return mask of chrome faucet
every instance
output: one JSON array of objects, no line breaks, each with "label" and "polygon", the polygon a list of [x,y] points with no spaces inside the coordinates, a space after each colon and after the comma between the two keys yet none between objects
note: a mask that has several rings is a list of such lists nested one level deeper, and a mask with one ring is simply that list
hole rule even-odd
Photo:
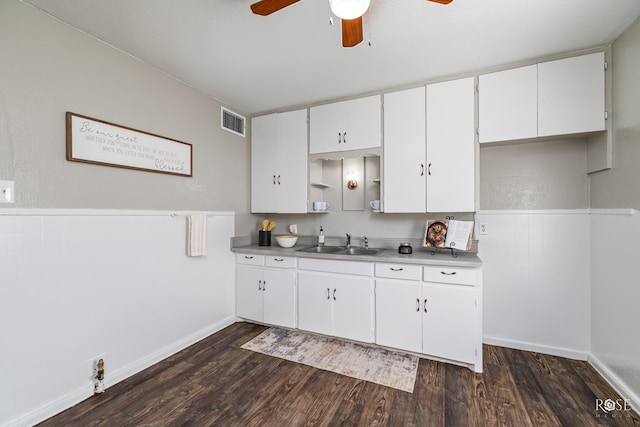
[{"label": "chrome faucet", "polygon": [[369,242],[367,236],[363,236],[364,243],[364,247],[367,248],[369,247]]},{"label": "chrome faucet", "polygon": [[351,246],[351,234],[347,233],[346,234],[346,248],[350,248]]}]

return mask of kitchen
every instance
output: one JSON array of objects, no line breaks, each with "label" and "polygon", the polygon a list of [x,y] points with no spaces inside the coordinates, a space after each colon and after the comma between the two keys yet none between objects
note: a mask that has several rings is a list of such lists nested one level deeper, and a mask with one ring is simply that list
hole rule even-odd
[{"label": "kitchen", "polygon": [[[231,235],[250,235],[265,216],[250,214],[250,141],[219,129],[221,103],[19,1],[3,1],[0,17],[1,44],[4,55],[1,88],[3,109],[1,178],[16,181],[16,205],[2,211],[3,271],[2,325],[19,325],[10,331],[2,327],[3,347],[15,349],[0,356],[3,378],[1,424],[35,412],[35,418],[76,399],[84,383],[70,378],[85,378],[86,359],[103,352],[98,336],[108,337],[113,369],[121,369],[121,376],[161,357],[159,351],[220,328],[235,315],[224,303],[232,304],[233,290],[224,286],[225,298],[215,300],[217,315],[207,314],[169,283],[188,278],[195,296],[213,298],[203,284],[222,267],[206,265],[200,260],[174,260],[175,253],[159,254],[146,245],[133,254],[125,248],[141,240],[152,242],[175,241],[175,250],[182,255],[184,223],[179,217],[156,215],[155,211],[181,214],[188,211],[235,212]],[[638,235],[638,153],[637,144],[639,108],[636,101],[640,26],[636,21],[612,43],[614,168],[588,175],[585,139],[567,139],[482,147],[479,151],[479,211],[475,219],[489,224],[489,234],[479,239],[479,255],[484,265],[484,342],[595,360],[623,394],[635,402],[640,391],[638,340],[634,340],[638,295],[633,279],[634,247],[619,243]],[[64,111],[73,111],[194,143],[194,177],[182,178],[66,162],[64,155]],[[425,214],[379,214],[362,210],[323,214],[270,216],[282,226],[274,231],[284,233],[286,224],[297,223],[300,234],[315,235],[323,224],[327,236],[420,237],[424,232]],[[184,275],[165,269],[144,286],[133,285],[162,264],[169,259]],[[155,321],[164,328],[147,334],[144,344],[125,334],[129,330],[150,330]],[[134,210],[138,216],[121,215],[107,221],[104,210]],[[95,251],[82,254],[81,240],[100,238],[89,246]],[[186,316],[182,323],[164,314],[175,310]],[[42,371],[61,372],[60,377],[42,379]],[[65,251],[53,257],[46,249],[48,244]],[[149,293],[161,290],[164,298],[148,300]],[[157,227],[172,230],[152,240]],[[165,257],[154,263],[140,252]],[[211,226],[211,240],[225,233]],[[109,280],[121,280],[119,287],[108,289]],[[107,278],[96,277],[95,271],[109,272]],[[176,298],[175,306],[167,306],[166,298]],[[210,251],[228,257],[223,248]],[[66,256],[70,253],[78,257],[78,263]],[[101,329],[91,329],[98,320]]]}]

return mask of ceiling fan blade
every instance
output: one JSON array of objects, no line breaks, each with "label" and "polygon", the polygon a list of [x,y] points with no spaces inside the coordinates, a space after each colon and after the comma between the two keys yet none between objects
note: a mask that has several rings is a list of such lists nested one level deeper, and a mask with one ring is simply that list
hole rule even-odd
[{"label": "ceiling fan blade", "polygon": [[251,9],[254,14],[265,16],[278,11],[299,1],[300,0],[261,0],[251,5]]},{"label": "ceiling fan blade", "polygon": [[454,0],[426,0],[429,1],[434,2],[442,4],[446,4],[445,5],[450,3]]},{"label": "ceiling fan blade", "polygon": [[350,20],[342,20],[342,37],[343,47],[353,47],[363,41],[363,32],[362,17],[360,17]]}]

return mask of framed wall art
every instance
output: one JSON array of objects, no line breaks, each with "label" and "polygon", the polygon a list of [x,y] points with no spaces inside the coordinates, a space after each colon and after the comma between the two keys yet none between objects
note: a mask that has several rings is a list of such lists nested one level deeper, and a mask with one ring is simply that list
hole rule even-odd
[{"label": "framed wall art", "polygon": [[187,143],[78,114],[66,112],[66,160],[145,171],[192,177],[192,145]]}]

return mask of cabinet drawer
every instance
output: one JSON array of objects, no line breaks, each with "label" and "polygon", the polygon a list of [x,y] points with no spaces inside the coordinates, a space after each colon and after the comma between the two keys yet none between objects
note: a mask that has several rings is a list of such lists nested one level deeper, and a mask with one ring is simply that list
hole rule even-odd
[{"label": "cabinet drawer", "polygon": [[338,261],[319,259],[301,258],[299,261],[299,270],[308,270],[344,274],[348,274],[370,276],[373,274],[373,263],[345,261]]},{"label": "cabinet drawer", "polygon": [[417,281],[421,280],[422,271],[421,270],[422,266],[417,265],[393,264],[381,263],[375,263],[375,273],[376,277],[391,278],[411,280],[415,280]]},{"label": "cabinet drawer", "polygon": [[271,256],[265,256],[265,265],[269,267],[288,268],[297,268],[297,258],[293,257]]},{"label": "cabinet drawer", "polygon": [[254,265],[263,266],[264,264],[264,255],[241,254],[236,254],[236,264]]},{"label": "cabinet drawer", "polygon": [[477,282],[476,275],[478,270],[474,268],[448,267],[428,266],[430,267],[423,267],[424,281],[431,282],[446,283],[466,285],[475,286]]}]

